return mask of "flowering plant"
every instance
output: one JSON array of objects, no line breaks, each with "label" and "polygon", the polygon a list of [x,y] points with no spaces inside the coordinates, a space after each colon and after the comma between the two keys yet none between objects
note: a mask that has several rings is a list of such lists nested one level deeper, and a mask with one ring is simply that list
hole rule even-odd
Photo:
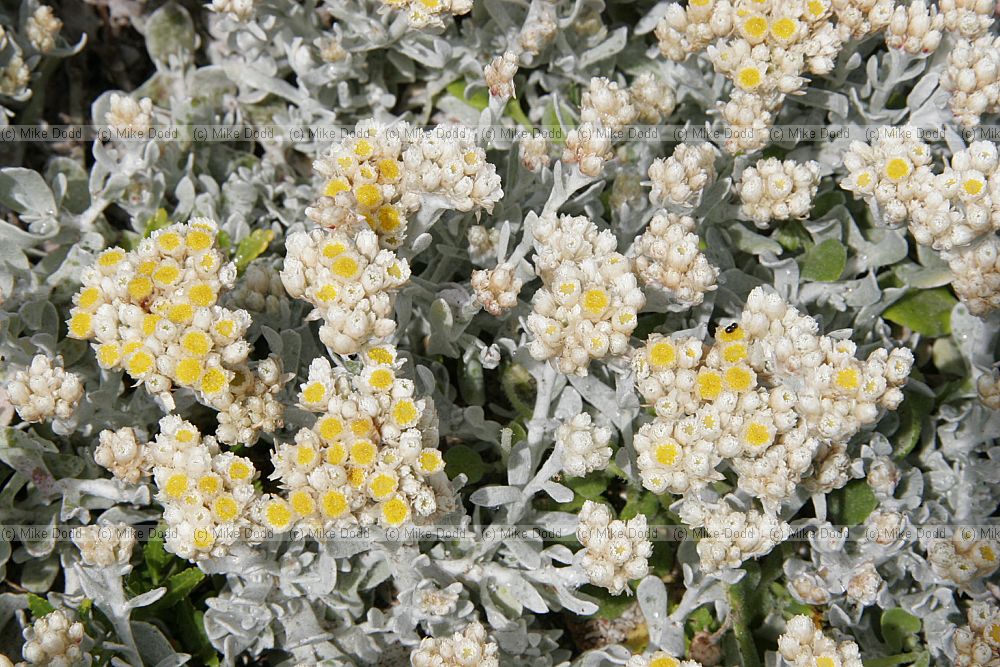
[{"label": "flowering plant", "polygon": [[187,664],[634,667],[1000,665],[1000,526],[1000,370],[1000,167],[994,122],[1000,112],[1000,43],[992,0],[354,0],[214,0],[209,4],[131,0],[26,1],[0,9],[0,564],[0,664],[170,666]]}]

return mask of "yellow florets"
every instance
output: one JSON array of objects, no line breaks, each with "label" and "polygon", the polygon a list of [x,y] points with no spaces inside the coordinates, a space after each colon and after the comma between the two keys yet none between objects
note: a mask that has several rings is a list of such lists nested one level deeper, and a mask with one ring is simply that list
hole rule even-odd
[{"label": "yellow florets", "polygon": [[175,473],[168,478],[164,487],[164,492],[170,497],[175,499],[179,498],[187,491],[189,484],[189,480],[188,476],[182,473]]},{"label": "yellow florets", "polygon": [[77,312],[72,316],[68,322],[68,327],[70,336],[76,338],[86,338],[90,336],[92,328],[93,316],[85,312]]},{"label": "yellow florets", "polygon": [[860,374],[855,368],[847,368],[837,372],[835,382],[839,388],[850,391],[856,390],[860,385]]},{"label": "yellow florets", "polygon": [[740,69],[737,74],[736,78],[736,82],[739,87],[745,90],[753,90],[760,86],[763,80],[763,76],[760,69],[754,66],[748,66]]},{"label": "yellow florets", "polygon": [[661,340],[653,344],[649,349],[650,361],[653,366],[657,368],[664,368],[673,364],[676,359],[676,349],[673,344],[665,340]]},{"label": "yellow florets", "polygon": [[310,516],[316,511],[316,503],[312,496],[305,490],[296,490],[289,495],[289,499],[292,509],[300,516]]},{"label": "yellow florets", "polygon": [[311,382],[306,385],[302,392],[302,401],[309,404],[317,404],[323,401],[326,397],[326,388],[321,382]]},{"label": "yellow florets", "polygon": [[421,469],[425,472],[430,473],[434,473],[442,469],[444,463],[441,453],[435,449],[426,449],[421,452],[418,460]]},{"label": "yellow florets", "polygon": [[344,514],[348,508],[347,500],[343,493],[336,491],[328,491],[322,495],[320,503],[323,514],[330,518],[337,518]]},{"label": "yellow florets", "polygon": [[674,464],[680,452],[680,449],[677,443],[672,441],[667,441],[656,445],[654,452],[655,459],[660,465],[669,466]]},{"label": "yellow florets", "polygon": [[208,395],[216,394],[224,390],[228,385],[228,379],[223,371],[218,368],[209,368],[203,375],[201,379],[200,386],[201,391]]},{"label": "yellow florets", "polygon": [[885,165],[884,172],[887,178],[893,181],[898,181],[908,176],[911,172],[911,167],[910,162],[906,159],[897,157],[888,160]]},{"label": "yellow florets", "polygon": [[277,530],[283,530],[289,527],[293,518],[291,509],[287,503],[279,499],[275,499],[266,503],[264,510],[264,519],[268,526]]},{"label": "yellow florets", "polygon": [[331,442],[335,440],[343,431],[343,424],[341,420],[332,416],[326,416],[317,421],[317,432],[324,441]]},{"label": "yellow florets", "polygon": [[239,508],[237,503],[233,497],[227,494],[219,497],[214,500],[212,504],[212,514],[219,522],[228,522],[233,520],[239,515]]},{"label": "yellow florets", "polygon": [[409,399],[402,399],[393,406],[391,411],[394,422],[399,426],[403,428],[410,426],[419,418],[419,412],[413,401]]},{"label": "yellow florets", "polygon": [[397,496],[385,502],[382,506],[382,516],[385,522],[391,526],[398,526],[403,524],[407,519],[409,515],[409,509],[406,503],[402,499]]},{"label": "yellow florets", "polygon": [[699,395],[706,400],[713,400],[720,395],[723,387],[722,376],[717,372],[702,368],[699,372],[697,378],[697,387]]}]

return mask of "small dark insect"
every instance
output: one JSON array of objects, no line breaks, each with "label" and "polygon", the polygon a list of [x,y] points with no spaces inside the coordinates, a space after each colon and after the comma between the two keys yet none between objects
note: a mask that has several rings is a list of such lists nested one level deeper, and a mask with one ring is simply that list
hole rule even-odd
[{"label": "small dark insect", "polygon": [[729,325],[725,328],[725,332],[729,334],[733,333],[739,328],[738,324],[734,322]]}]

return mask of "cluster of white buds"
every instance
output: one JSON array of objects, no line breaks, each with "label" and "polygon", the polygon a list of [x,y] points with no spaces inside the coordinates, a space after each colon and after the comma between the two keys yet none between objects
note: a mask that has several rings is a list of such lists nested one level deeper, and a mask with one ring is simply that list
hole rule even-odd
[{"label": "cluster of white buds", "polygon": [[94,452],[94,458],[95,462],[110,471],[114,478],[130,484],[136,484],[143,474],[145,465],[142,444],[138,442],[134,430],[130,427],[124,427],[115,431],[109,430],[102,430],[99,435],[99,443]]},{"label": "cluster of white buds", "polygon": [[992,234],[973,246],[957,249],[947,254],[949,268],[952,274],[952,289],[973,315],[982,316],[1000,308],[1000,237]]},{"label": "cluster of white buds", "polygon": [[269,499],[263,506],[262,524],[279,532],[296,525],[305,529],[348,523],[394,526],[433,515],[448,492],[441,452],[436,448],[438,435],[435,410],[429,398],[415,398],[413,381],[397,376],[401,365],[392,346],[371,346],[361,351],[362,369],[357,374],[333,368],[325,358],[314,359],[299,395],[300,406],[319,415],[312,427],[299,430],[293,442],[280,444],[273,453],[274,478],[280,481],[285,497]]},{"label": "cluster of white buds", "polygon": [[981,114],[1000,112],[1000,38],[987,35],[974,40],[959,39],[948,53],[947,65],[941,75],[941,86],[950,92],[949,106],[954,116],[965,127],[979,126]]},{"label": "cluster of white buds", "polygon": [[789,525],[770,513],[762,513],[754,509],[744,512],[733,509],[724,501],[712,504],[697,501],[685,503],[681,509],[681,518],[689,526],[704,529],[696,546],[702,570],[707,573],[713,573],[728,569],[737,568],[746,560],[765,555],[788,536]]},{"label": "cluster of white buds", "polygon": [[284,373],[281,358],[273,354],[236,372],[230,385],[232,401],[217,414],[218,426],[215,437],[221,442],[254,444],[260,432],[272,433],[283,425],[284,406],[278,399],[278,395],[286,382],[295,374]]},{"label": "cluster of white buds", "polygon": [[820,181],[819,164],[814,161],[800,163],[793,160],[779,160],[775,158],[758,160],[755,166],[744,169],[736,189],[741,201],[741,214],[754,222],[757,227],[766,228],[772,220],[780,221],[807,218]]},{"label": "cluster of white buds", "polygon": [[632,655],[625,664],[625,667],[702,667],[701,663],[693,660],[680,660],[663,651],[656,651],[646,655]]},{"label": "cluster of white buds", "polygon": [[355,354],[368,341],[387,337],[393,333],[396,325],[393,319],[394,293],[409,280],[410,270],[406,260],[398,258],[393,251],[379,248],[378,238],[373,230],[361,229],[353,238],[343,231],[317,229],[310,232],[298,232],[289,236],[286,242],[286,257],[280,276],[289,295],[306,300],[316,308],[311,317],[323,319],[324,323],[320,330],[320,339],[337,354]]},{"label": "cluster of white buds", "polygon": [[518,70],[518,58],[512,51],[506,51],[503,55],[495,58],[484,68],[484,80],[492,96],[504,99],[516,97],[513,79]]},{"label": "cluster of white buds", "polygon": [[105,116],[106,121],[113,131],[119,135],[127,137],[133,135],[141,137],[148,132],[153,120],[153,107],[151,99],[144,97],[137,101],[130,96],[113,93],[110,98],[108,111]]},{"label": "cluster of white buds", "polygon": [[562,470],[569,475],[582,477],[594,471],[607,469],[612,453],[610,445],[611,428],[594,424],[590,413],[580,413],[558,427],[555,436],[556,446],[561,452]]},{"label": "cluster of white buds", "polygon": [[[218,306],[220,293],[234,284],[237,270],[216,247],[217,225],[207,218],[193,218],[189,224],[174,224],[156,231],[130,252],[115,247],[100,254],[95,265],[83,271],[81,290],[75,295],[68,326],[71,338],[92,339],[99,366],[107,370],[122,369],[170,409],[174,406],[172,391],[176,386],[193,391],[201,403],[224,412],[243,399],[236,388],[259,377],[246,361],[252,348],[243,336],[252,321],[248,312]],[[241,431],[239,441],[225,436],[224,442],[254,444],[260,431],[255,428]],[[274,402],[271,409],[277,411],[277,418],[267,423],[268,428],[280,426],[282,404]]]},{"label": "cluster of white buds", "polygon": [[700,248],[693,218],[669,213],[660,212],[653,217],[644,233],[637,237],[629,254],[634,260],[636,272],[644,284],[665,291],[674,302],[686,307],[693,307],[703,302],[705,293],[716,289],[719,269],[711,264]]},{"label": "cluster of white buds", "polygon": [[554,41],[559,31],[558,18],[556,6],[547,2],[531,3],[523,24],[517,36],[517,43],[529,56],[537,56]]},{"label": "cluster of white buds", "polygon": [[824,634],[821,628],[816,627],[812,618],[806,615],[798,615],[788,620],[785,631],[778,639],[778,647],[781,657],[792,667],[863,667],[859,649],[855,642],[848,640],[837,642]]},{"label": "cluster of white buds", "polygon": [[381,0],[383,10],[405,10],[411,26],[420,29],[429,27],[438,28],[445,26],[445,21],[453,17],[467,14],[472,10],[473,0]]},{"label": "cluster of white buds", "polygon": [[4,65],[0,70],[0,94],[13,97],[22,97],[30,92],[29,86],[31,79],[31,72],[19,50],[12,52]]},{"label": "cluster of white buds", "polygon": [[543,134],[532,136],[526,136],[520,140],[519,155],[522,165],[529,171],[536,172],[549,165],[551,159],[549,154],[550,146],[549,141]]},{"label": "cluster of white buds", "polygon": [[536,221],[533,231],[537,253],[534,258],[535,269],[544,284],[533,296],[533,311],[527,319],[527,328],[534,337],[528,348],[533,357],[540,360],[553,359],[558,370],[565,374],[586,375],[590,360],[624,356],[629,351],[629,338],[637,323],[637,313],[646,302],[627,258],[615,251],[616,239],[610,231],[599,232],[595,224],[585,217],[564,216],[543,217]]},{"label": "cluster of white buds", "polygon": [[719,110],[723,120],[734,130],[726,136],[724,144],[726,150],[731,154],[750,153],[766,146],[770,139],[770,131],[778,109],[768,106],[760,97],[736,88],[727,102],[719,104]]},{"label": "cluster of white buds", "polygon": [[115,565],[124,565],[129,562],[136,539],[136,533],[134,529],[126,524],[102,524],[83,526],[74,528],[71,539],[80,551],[83,563],[89,566],[104,567]]},{"label": "cluster of white buds", "polygon": [[934,5],[928,6],[925,0],[915,0],[907,6],[897,5],[885,33],[886,44],[890,47],[903,50],[912,55],[933,53],[938,47],[941,41],[944,24],[944,17]]},{"label": "cluster of white buds", "polygon": [[361,122],[347,139],[332,146],[330,152],[314,161],[314,169],[325,181],[321,197],[306,209],[307,216],[321,226],[337,228],[352,235],[366,226],[374,230],[384,247],[398,247],[405,238],[409,218],[425,204],[462,211],[484,210],[490,212],[502,196],[501,182],[494,166],[486,161],[484,150],[476,146],[474,132],[457,138],[454,133],[441,130],[422,131],[403,122],[385,126],[370,120]]},{"label": "cluster of white buds", "polygon": [[606,128],[616,130],[622,129],[636,120],[638,113],[631,101],[631,97],[628,90],[621,87],[618,83],[603,77],[595,77],[590,80],[589,88],[583,91],[581,99],[580,116],[581,123],[587,123],[597,128]]},{"label": "cluster of white buds", "polygon": [[28,40],[35,49],[41,53],[47,53],[54,49],[58,35],[63,26],[63,22],[55,15],[53,9],[46,5],[39,5],[28,18],[25,25],[25,34]]},{"label": "cluster of white buds", "polygon": [[413,667],[500,667],[499,649],[496,643],[490,641],[484,626],[474,621],[461,632],[456,632],[451,638],[439,638],[425,637],[417,648],[411,653],[410,662]]},{"label": "cluster of white buds", "polygon": [[655,28],[655,33],[661,54],[675,61],[682,62],[690,55],[704,48],[717,40],[730,34],[732,30],[735,10],[729,0],[695,0],[684,5],[676,3],[669,4],[664,15]]},{"label": "cluster of white buds", "polygon": [[983,538],[974,528],[965,527],[957,530],[948,538],[940,538],[931,540],[927,547],[928,560],[937,575],[959,586],[965,586],[984,577],[988,577],[995,572],[1000,564],[1000,543],[994,540]]},{"label": "cluster of white buds", "polygon": [[972,604],[969,608],[967,614],[968,626],[957,628],[952,639],[956,654],[953,664],[957,667],[985,667],[996,665],[1000,659],[1000,610],[992,601],[979,601]]},{"label": "cluster of white buds", "polygon": [[84,385],[80,376],[64,371],[61,356],[53,360],[44,354],[37,354],[26,369],[16,371],[6,386],[8,398],[20,417],[26,422],[39,422],[51,419],[66,422],[71,419],[84,393]]},{"label": "cluster of white buds", "polygon": [[995,4],[994,0],[939,0],[939,8],[943,15],[945,28],[967,39],[975,39],[982,36],[988,31],[994,20]]},{"label": "cluster of white buds", "polygon": [[977,381],[977,392],[982,403],[989,408],[995,410],[1000,410],[1000,370],[994,369],[989,373],[985,373],[980,376]]},{"label": "cluster of white buds", "polygon": [[894,0],[831,0],[832,7],[837,19],[837,28],[842,41],[857,40],[880,30],[888,25],[893,15],[894,7]]},{"label": "cluster of white buds", "polygon": [[517,275],[516,266],[506,261],[493,269],[473,271],[471,279],[471,285],[479,302],[487,312],[495,316],[499,316],[516,305],[518,295],[522,286],[522,281]]},{"label": "cluster of white buds", "polygon": [[872,139],[870,145],[859,141],[852,142],[843,160],[849,175],[839,183],[842,188],[878,207],[886,224],[899,225],[906,221],[909,211],[930,188],[933,175],[930,165],[932,156],[929,147],[921,139],[919,130],[910,126],[897,127],[883,126]]},{"label": "cluster of white buds", "polygon": [[81,646],[85,633],[84,625],[78,621],[71,621],[68,613],[62,609],[57,609],[37,619],[23,630],[24,644],[22,648],[22,656],[29,665],[41,665],[45,667],[77,667],[87,662]]},{"label": "cluster of white buds", "polygon": [[649,198],[655,206],[676,206],[694,209],[700,202],[703,191],[716,179],[715,159],[717,154],[715,148],[708,142],[694,144],[680,143],[669,158],[657,158],[649,167],[648,174],[652,187]]},{"label": "cluster of white buds", "polygon": [[676,97],[674,92],[664,80],[649,71],[641,74],[633,80],[629,88],[632,104],[635,108],[638,121],[649,124],[657,124],[672,114],[676,106]]},{"label": "cluster of white buds", "polygon": [[645,515],[641,514],[627,521],[613,520],[608,505],[586,501],[580,511],[576,536],[583,548],[577,555],[579,564],[592,584],[609,590],[612,595],[618,595],[626,590],[628,581],[642,578],[649,572],[648,559],[652,554],[652,545],[648,538],[648,529]]},{"label": "cluster of white buds", "polygon": [[569,164],[577,164],[582,174],[591,177],[597,177],[601,175],[605,161],[611,159],[613,155],[609,133],[586,121],[566,134],[562,162]]},{"label": "cluster of white buds", "polygon": [[212,0],[212,2],[208,5],[209,9],[217,14],[225,14],[237,21],[244,22],[249,20],[254,16],[255,8],[254,0]]}]

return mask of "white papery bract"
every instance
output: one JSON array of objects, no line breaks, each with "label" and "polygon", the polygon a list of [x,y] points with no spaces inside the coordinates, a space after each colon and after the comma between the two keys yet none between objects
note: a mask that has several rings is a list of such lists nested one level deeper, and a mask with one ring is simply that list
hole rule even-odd
[{"label": "white papery bract", "polygon": [[496,643],[489,641],[486,629],[478,621],[467,626],[462,632],[456,632],[453,636],[440,638],[425,637],[411,655],[410,660],[413,667],[500,667],[499,650]]},{"label": "white papery bract", "polygon": [[973,527],[957,528],[950,538],[931,539],[927,546],[928,559],[935,573],[940,577],[957,586],[966,586],[995,572],[1000,564],[1000,544],[995,540],[983,539]]},{"label": "white papery bract", "polygon": [[963,38],[958,40],[954,47],[949,51],[947,65],[942,74],[941,86],[950,92],[950,108],[956,120],[966,127],[973,127],[979,124],[983,113],[996,113],[1000,108],[1000,39],[992,36],[984,36],[973,40]]},{"label": "white papery bract", "polygon": [[612,452],[610,445],[611,431],[608,427],[594,424],[591,415],[587,413],[581,413],[560,425],[555,434],[556,445],[561,451],[563,471],[570,475],[581,477],[594,471],[607,469]]},{"label": "white papery bract", "polygon": [[584,548],[576,554],[576,559],[589,581],[596,586],[608,589],[612,595],[617,595],[626,590],[628,581],[644,577],[649,570],[648,559],[652,554],[652,545],[649,539],[646,517],[641,514],[627,521],[612,520],[610,510],[607,505],[586,501],[580,511],[576,534],[579,542]]},{"label": "white papery bract", "polygon": [[823,633],[822,629],[816,627],[810,617],[805,615],[798,615],[788,621],[785,632],[778,638],[778,648],[781,656],[791,667],[863,667],[857,643],[850,641],[837,642]]},{"label": "white papery bract", "polygon": [[886,44],[891,47],[901,49],[910,54],[929,54],[934,52],[941,42],[944,23],[944,16],[938,12],[937,6],[928,6],[924,0],[916,0],[907,6],[897,6],[886,29]]},{"label": "white papery bract", "polygon": [[84,386],[81,378],[77,375],[64,370],[61,358],[52,359],[42,353],[33,357],[29,367],[16,371],[6,386],[7,396],[21,418],[26,422],[38,422],[53,419],[68,425],[84,393]]},{"label": "white papery bract", "polygon": [[655,651],[646,655],[632,655],[626,663],[626,667],[702,667],[700,663],[694,660],[680,660],[663,651]]},{"label": "white papery bract", "polygon": [[690,308],[703,302],[706,293],[716,289],[716,282],[719,271],[700,250],[700,238],[694,233],[695,223],[692,218],[671,213],[658,213],[653,217],[644,233],[637,238],[629,254],[633,258],[637,275],[645,284],[662,290],[680,306]]},{"label": "white papery bract", "polygon": [[76,667],[85,664],[86,657],[80,646],[85,634],[84,625],[78,621],[72,621],[66,610],[57,609],[37,619],[23,630],[24,644],[22,648],[22,655],[28,664],[49,667]]},{"label": "white papery bract", "polygon": [[693,208],[700,203],[702,192],[716,179],[715,160],[718,151],[708,142],[696,144],[679,144],[668,159],[658,158],[649,166],[648,175],[653,187],[649,196],[651,203],[660,206],[670,205]]},{"label": "white papery bract", "polygon": [[990,235],[977,244],[969,247],[957,249],[947,255],[948,265],[953,275],[952,286],[956,294],[973,315],[983,316],[1000,308],[1000,237]]},{"label": "white papery bract", "polygon": [[80,551],[82,561],[89,566],[108,567],[114,565],[124,565],[129,562],[136,539],[136,531],[126,524],[103,524],[83,526],[74,529],[72,540]]},{"label": "white papery bract", "polygon": [[819,165],[814,161],[799,163],[793,160],[780,161],[774,158],[769,158],[760,161],[743,171],[736,190],[741,200],[741,214],[754,222],[757,227],[766,228],[772,220],[782,221],[807,218],[819,185]]},{"label": "white papery bract", "polygon": [[1000,612],[995,603],[987,600],[972,603],[967,612],[967,626],[957,628],[952,637],[952,643],[957,654],[954,660],[955,667],[984,667],[995,664],[1000,658]]}]

